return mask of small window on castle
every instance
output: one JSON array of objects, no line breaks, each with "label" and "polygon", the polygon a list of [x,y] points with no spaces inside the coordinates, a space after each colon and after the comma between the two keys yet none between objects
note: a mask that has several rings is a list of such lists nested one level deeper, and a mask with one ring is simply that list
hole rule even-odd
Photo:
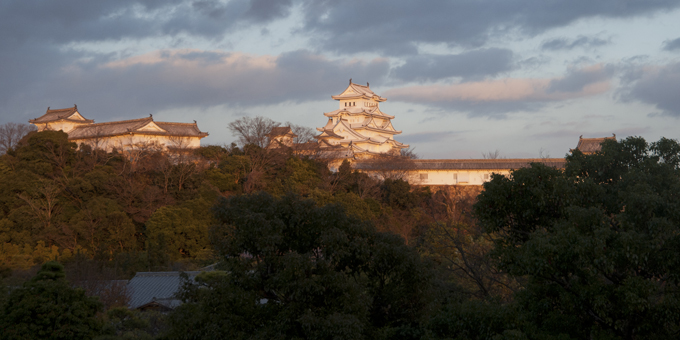
[{"label": "small window on castle", "polygon": [[484,173],[483,179],[484,177],[484,181],[489,181],[490,179],[490,174],[486,173],[485,175]]},{"label": "small window on castle", "polygon": [[423,174],[422,172],[420,175],[420,179],[423,180],[427,180],[428,178],[428,174],[426,173]]},{"label": "small window on castle", "polygon": [[453,176],[454,183],[455,182],[459,181],[458,180],[458,174],[454,173]]}]

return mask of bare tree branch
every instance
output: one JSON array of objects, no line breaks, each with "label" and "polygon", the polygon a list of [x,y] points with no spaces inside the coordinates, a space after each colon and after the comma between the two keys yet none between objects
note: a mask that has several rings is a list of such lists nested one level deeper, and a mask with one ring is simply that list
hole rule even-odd
[{"label": "bare tree branch", "polygon": [[4,154],[10,149],[15,148],[18,142],[27,134],[32,131],[36,130],[35,126],[26,124],[19,124],[10,122],[0,125],[0,154]]},{"label": "bare tree branch", "polygon": [[249,144],[257,145],[261,148],[266,148],[269,144],[269,139],[268,135],[273,128],[280,126],[280,123],[274,121],[268,118],[258,116],[254,118],[243,117],[228,124],[228,128],[234,136],[238,137],[241,146],[245,146]]},{"label": "bare tree branch", "polygon": [[494,151],[490,151],[486,153],[482,153],[483,160],[484,159],[499,159],[504,158],[506,157],[501,157],[500,151],[497,149]]}]

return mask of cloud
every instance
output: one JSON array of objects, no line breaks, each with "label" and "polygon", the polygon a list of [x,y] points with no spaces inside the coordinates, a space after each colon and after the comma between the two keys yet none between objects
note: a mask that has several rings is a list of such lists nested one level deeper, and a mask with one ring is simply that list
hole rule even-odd
[{"label": "cloud", "polygon": [[445,78],[454,77],[461,77],[464,79],[479,79],[488,76],[494,76],[499,73],[511,70],[513,67],[512,63],[513,55],[512,51],[507,49],[493,48],[468,51],[460,54],[444,55],[418,55],[414,57],[407,58],[405,64],[392,70],[392,76],[398,79],[406,81],[434,81]]},{"label": "cloud", "polygon": [[639,67],[630,71],[626,77],[621,79],[624,83],[622,88],[619,92],[620,98],[624,101],[638,101],[655,106],[664,115],[680,118],[680,96],[678,96],[678,88],[680,88],[680,63],[667,64],[669,65]]},{"label": "cloud", "polygon": [[596,65],[585,68],[571,71],[565,76],[558,78],[512,78],[460,83],[448,85],[430,85],[414,86],[391,89],[384,94],[392,100],[438,106],[465,112],[475,116],[488,116],[503,117],[506,113],[523,110],[534,110],[550,102],[555,102],[601,94],[610,89],[610,79],[612,72],[609,67],[601,65]]},{"label": "cloud", "polygon": [[245,15],[259,22],[266,22],[271,20],[288,16],[290,12],[290,8],[292,4],[292,0],[251,0],[249,8]]},{"label": "cloud", "polygon": [[673,0],[635,1],[622,3],[618,0],[604,0],[600,1],[580,0],[536,1],[530,0],[508,1],[489,1],[467,0],[458,1],[434,0],[425,3],[409,0],[375,0],[371,1],[347,0],[342,2],[332,1],[306,1],[304,8],[305,17],[304,24],[306,29],[314,33],[313,39],[320,48],[341,53],[368,51],[392,55],[416,54],[419,43],[444,43],[452,46],[481,47],[492,37],[496,38],[517,33],[527,36],[535,36],[553,28],[566,26],[580,19],[600,17],[607,18],[627,18],[655,13],[680,7],[680,2]]},{"label": "cloud", "polygon": [[611,41],[593,37],[579,36],[576,39],[570,40],[566,38],[556,38],[545,42],[540,46],[544,50],[556,51],[561,50],[571,50],[577,48],[591,48],[598,47],[610,44]]},{"label": "cloud", "polygon": [[663,47],[664,50],[669,51],[673,51],[680,50],[680,38],[677,38],[669,41],[668,40],[664,42]]},{"label": "cloud", "polygon": [[229,1],[211,0],[101,0],[94,1],[80,0],[45,1],[37,0],[5,0],[0,3],[0,46],[19,45],[30,42],[65,44],[71,42],[117,40],[127,38],[137,39],[166,36],[176,36],[183,33],[206,38],[221,38],[225,32],[252,24],[260,24],[288,16],[291,0],[274,1],[260,0],[233,0]]},{"label": "cloud", "polygon": [[397,139],[401,142],[408,144],[422,143],[439,142],[446,140],[450,137],[459,134],[464,131],[428,131],[430,132],[414,133],[396,136]]},{"label": "cloud", "polygon": [[585,87],[598,83],[607,82],[611,78],[615,70],[613,66],[596,65],[584,68],[570,70],[568,74],[561,78],[551,80],[549,86],[546,90],[547,93],[578,93],[584,91]]},{"label": "cloud", "polygon": [[286,53],[277,56],[195,50],[160,50],[154,52],[121,60],[98,63],[76,63],[47,75],[41,82],[34,82],[29,93],[34,99],[39,98],[42,106],[58,107],[62,100],[67,99],[70,106],[74,101],[82,107],[88,106],[100,116],[119,115],[144,115],[165,109],[186,107],[207,108],[222,105],[245,107],[320,99],[326,99],[345,85],[346,78],[354,75],[355,79],[363,77],[378,85],[385,77],[389,66],[387,60],[378,58],[366,61],[358,59],[329,59],[303,50]]}]

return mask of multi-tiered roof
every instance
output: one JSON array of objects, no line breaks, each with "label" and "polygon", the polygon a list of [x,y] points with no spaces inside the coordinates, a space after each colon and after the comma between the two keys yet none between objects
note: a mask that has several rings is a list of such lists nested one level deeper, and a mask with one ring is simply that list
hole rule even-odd
[{"label": "multi-tiered roof", "polygon": [[317,128],[321,133],[317,138],[321,148],[345,149],[355,156],[359,155],[368,156],[375,154],[398,154],[400,150],[409,146],[395,141],[393,136],[402,133],[394,128],[391,121],[395,117],[382,112],[379,107],[379,103],[387,100],[371,91],[368,84],[366,86],[352,83],[350,79],[349,85],[341,94],[331,97],[339,102],[339,109],[324,114],[329,120],[323,128]]}]

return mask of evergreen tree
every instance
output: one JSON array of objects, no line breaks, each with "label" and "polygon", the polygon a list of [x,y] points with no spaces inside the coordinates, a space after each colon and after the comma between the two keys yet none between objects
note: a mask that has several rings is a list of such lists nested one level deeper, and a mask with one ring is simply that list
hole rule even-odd
[{"label": "evergreen tree", "polygon": [[21,287],[11,291],[0,311],[0,339],[91,339],[100,333],[102,328],[102,323],[96,316],[97,312],[101,310],[101,303],[95,298],[86,296],[84,290],[72,288],[65,279],[64,269],[62,265],[56,262],[46,262],[35,277]]},{"label": "evergreen tree", "polygon": [[430,301],[431,273],[414,251],[406,247],[402,239],[395,235],[376,232],[371,224],[347,215],[339,205],[316,206],[316,202],[289,195],[279,199],[263,193],[221,200],[214,209],[220,224],[212,230],[212,240],[224,260],[226,272],[203,273],[196,278],[197,284],[187,284],[181,294],[186,303],[173,312],[171,339],[219,339],[228,334],[232,339],[330,339],[420,338],[420,324],[425,321]]},{"label": "evergreen tree", "polygon": [[576,150],[567,159],[566,169],[562,171],[537,164],[513,172],[509,178],[497,175],[487,184],[475,207],[476,215],[487,231],[498,235],[493,257],[500,259],[500,268],[528,280],[525,289],[516,296],[516,303],[530,323],[536,338],[559,336],[580,339],[659,339],[676,338],[680,332],[680,146],[676,141],[665,139],[649,144],[644,139],[631,137],[620,142],[606,140],[600,153],[585,155]]}]

